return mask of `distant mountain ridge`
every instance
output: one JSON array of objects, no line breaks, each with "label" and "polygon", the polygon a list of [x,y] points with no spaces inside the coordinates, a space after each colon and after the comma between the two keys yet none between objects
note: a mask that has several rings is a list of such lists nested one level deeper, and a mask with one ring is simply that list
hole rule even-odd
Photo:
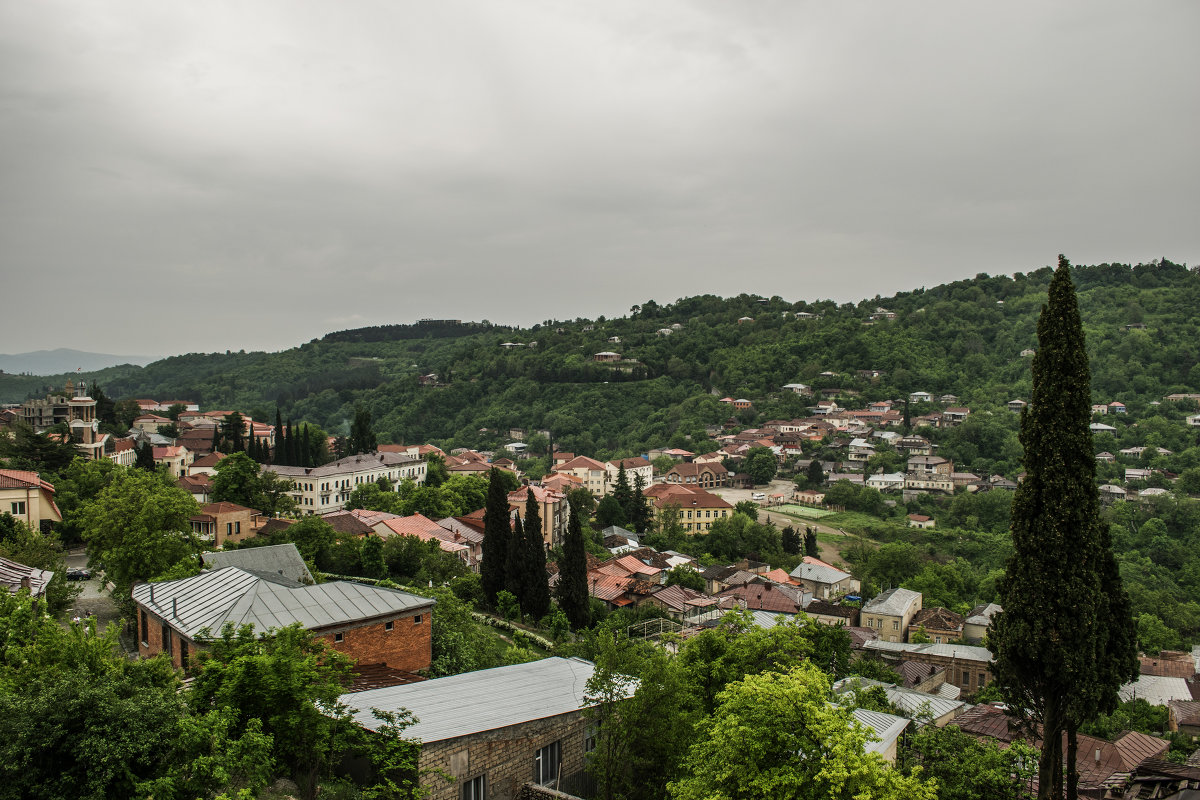
[{"label": "distant mountain ridge", "polygon": [[91,372],[122,364],[131,364],[143,366],[161,358],[161,356],[139,355],[119,355],[81,351],[67,348],[52,349],[14,354],[0,354],[0,370],[7,373],[39,375],[55,375],[72,372],[79,369],[85,372]]}]

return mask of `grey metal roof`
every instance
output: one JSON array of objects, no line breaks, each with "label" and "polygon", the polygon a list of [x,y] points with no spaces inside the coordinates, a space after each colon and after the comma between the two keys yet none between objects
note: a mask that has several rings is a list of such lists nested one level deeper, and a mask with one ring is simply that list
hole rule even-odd
[{"label": "grey metal roof", "polygon": [[402,453],[383,452],[348,456],[321,466],[309,468],[275,465],[264,465],[263,469],[272,471],[281,476],[294,478],[335,476],[376,469],[383,467],[404,466],[421,463],[422,459],[412,457]]},{"label": "grey metal roof", "polygon": [[993,660],[992,654],[987,648],[967,645],[951,644],[888,642],[880,640],[872,640],[864,643],[863,648],[869,650],[884,651],[898,654],[921,653],[937,656],[989,663]]},{"label": "grey metal roof", "polygon": [[39,597],[43,595],[47,586],[53,578],[54,572],[32,567],[4,558],[0,557],[0,586],[6,587],[10,593],[15,594],[22,588],[22,581],[28,578],[31,597]]},{"label": "grey metal roof", "polygon": [[407,708],[418,721],[405,731],[405,735],[426,742],[442,741],[580,710],[585,707],[585,688],[594,671],[594,664],[581,659],[553,657],[538,661],[471,672],[422,682],[343,695],[339,700],[353,709],[355,722],[374,731],[380,722],[371,712],[372,708],[394,712]]},{"label": "grey metal roof", "polygon": [[865,688],[873,686],[882,686],[890,702],[911,718],[927,711],[935,719],[963,707],[964,703],[933,694],[924,693],[911,689],[857,676],[852,676],[838,681],[833,686],[834,691],[840,693],[849,691],[857,686]]},{"label": "grey metal roof", "polygon": [[761,628],[767,629],[775,627],[782,623],[791,623],[798,615],[779,612],[770,612],[758,610],[750,610],[750,614],[755,625]]},{"label": "grey metal roof", "polygon": [[236,567],[224,567],[181,580],[135,586],[133,599],[170,623],[176,630],[195,640],[205,628],[215,636],[227,622],[238,626],[250,624],[260,631],[279,628],[298,622],[308,629],[318,629],[431,606],[436,601],[398,591],[349,582],[333,582],[312,586],[299,585],[279,576],[265,578]]},{"label": "grey metal roof", "polygon": [[885,713],[856,708],[852,710],[852,716],[864,727],[874,734],[880,741],[867,743],[865,748],[866,752],[882,753],[890,747],[908,725],[910,720],[897,716]]},{"label": "grey metal roof", "polygon": [[203,553],[204,563],[215,569],[234,566],[263,577],[269,575],[280,575],[303,584],[311,584],[315,582],[307,566],[295,545],[291,543],[277,545],[243,548],[234,550]]},{"label": "grey metal roof", "polygon": [[980,625],[988,626],[993,615],[1003,610],[1000,605],[994,603],[990,603],[985,605],[976,607],[972,610],[971,615],[965,620],[965,624]]},{"label": "grey metal roof", "polygon": [[1128,701],[1139,698],[1145,700],[1152,705],[1161,706],[1166,706],[1170,700],[1191,700],[1192,696],[1185,678],[1144,675],[1139,675],[1138,679],[1121,687],[1118,692],[1122,701]]},{"label": "grey metal roof", "polygon": [[912,603],[921,599],[921,594],[912,590],[896,587],[877,596],[863,606],[863,613],[894,615],[898,616],[903,615]]},{"label": "grey metal roof", "polygon": [[790,573],[791,577],[801,580],[807,580],[831,585],[851,577],[850,574],[829,566],[818,564],[801,563]]}]

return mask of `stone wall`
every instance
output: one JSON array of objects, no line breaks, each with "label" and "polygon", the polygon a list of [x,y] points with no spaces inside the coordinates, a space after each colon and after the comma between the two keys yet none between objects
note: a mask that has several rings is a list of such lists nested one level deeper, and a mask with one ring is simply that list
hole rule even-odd
[{"label": "stone wall", "polygon": [[[584,770],[584,736],[586,724],[581,712],[576,711],[548,718],[441,741],[423,744],[420,764],[423,776],[422,784],[430,790],[432,800],[458,800],[462,784],[480,775],[486,776],[488,800],[516,800],[522,796],[523,786],[533,780],[535,755],[542,748],[556,741],[560,742],[561,774],[564,778],[578,774]],[[451,781],[441,780],[429,771],[438,771],[453,777]]]}]

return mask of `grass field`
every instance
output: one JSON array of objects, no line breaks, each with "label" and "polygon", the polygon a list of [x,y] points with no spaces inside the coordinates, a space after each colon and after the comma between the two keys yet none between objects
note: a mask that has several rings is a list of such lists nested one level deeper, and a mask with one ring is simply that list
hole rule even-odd
[{"label": "grass field", "polygon": [[786,504],[778,506],[773,506],[769,510],[773,512],[779,512],[793,516],[809,519],[820,519],[831,515],[835,513],[834,511],[792,504]]}]

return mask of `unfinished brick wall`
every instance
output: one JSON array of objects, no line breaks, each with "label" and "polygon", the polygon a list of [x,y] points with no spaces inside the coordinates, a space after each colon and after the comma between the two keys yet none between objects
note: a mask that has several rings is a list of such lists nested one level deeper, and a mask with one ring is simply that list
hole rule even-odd
[{"label": "unfinished brick wall", "polygon": [[[581,712],[577,711],[544,719],[447,740],[422,745],[420,764],[423,775],[422,784],[431,790],[431,800],[456,800],[460,797],[462,782],[485,774],[487,781],[487,797],[493,800],[517,800],[523,786],[533,779],[536,751],[558,740],[561,750],[561,774],[565,779],[584,770],[584,736],[586,724]],[[428,772],[438,770],[454,778],[448,782]]]},{"label": "unfinished brick wall", "polygon": [[[164,633],[163,620],[139,605],[137,615],[137,636],[139,657],[148,658],[156,655],[164,651]],[[167,625],[165,635],[168,640],[173,665],[182,668],[183,653],[185,648],[189,659],[195,655],[196,647],[194,642],[183,637],[171,627]],[[147,636],[142,636],[142,617],[145,613],[147,624]]]},{"label": "unfinished brick wall", "polygon": [[[361,663],[368,664],[382,663],[394,669],[416,672],[428,669],[432,661],[431,607],[426,607],[413,612],[375,620],[366,625],[348,625],[321,629],[313,633],[334,649]],[[393,630],[386,630],[390,622]],[[336,640],[340,633],[341,641]]]}]

